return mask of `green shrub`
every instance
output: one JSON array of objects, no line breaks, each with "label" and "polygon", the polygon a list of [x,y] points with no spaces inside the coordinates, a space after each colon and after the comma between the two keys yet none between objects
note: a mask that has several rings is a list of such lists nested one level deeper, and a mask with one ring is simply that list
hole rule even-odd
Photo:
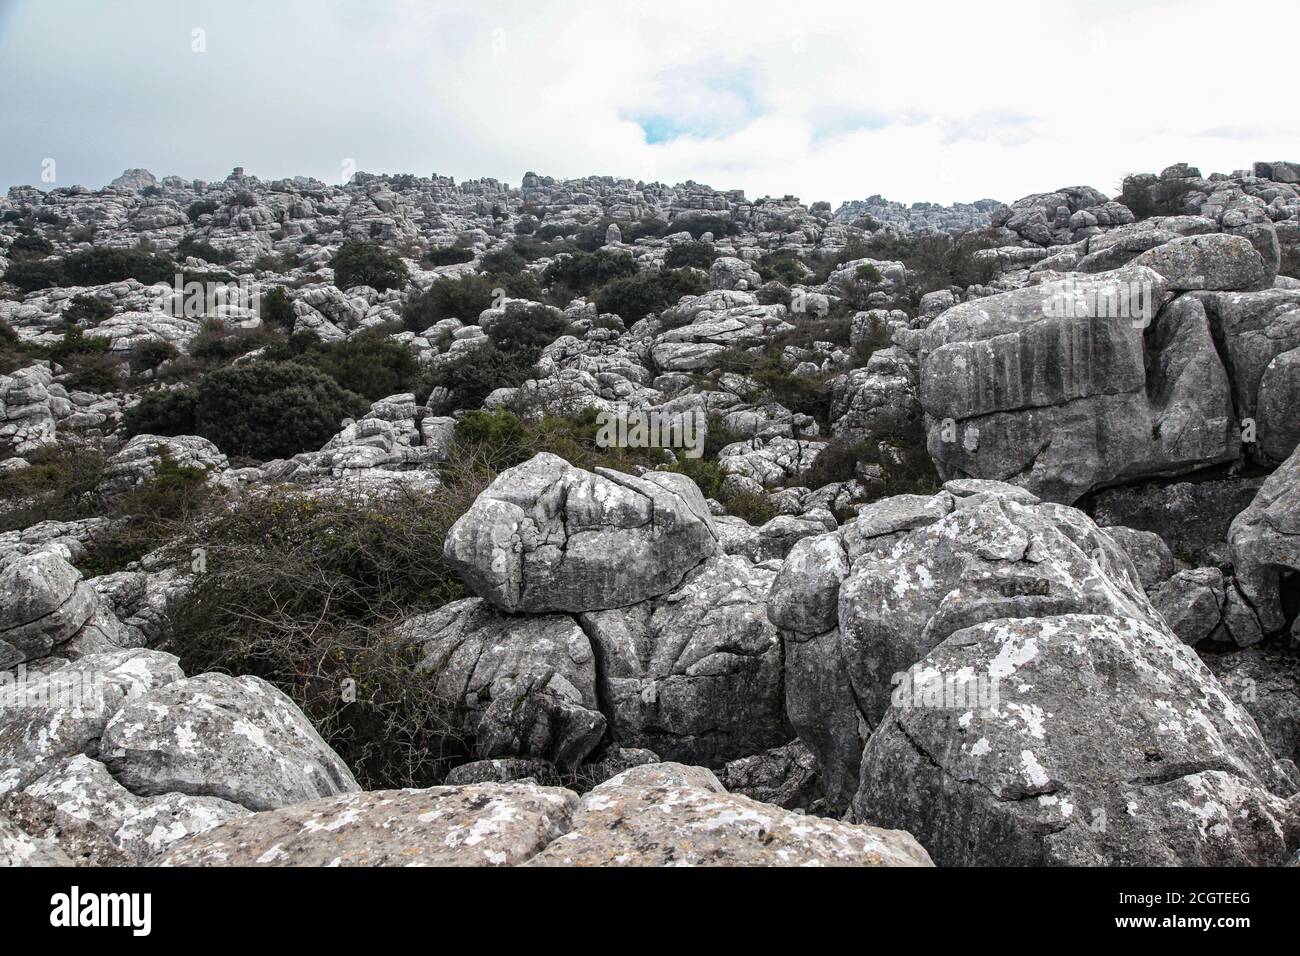
[{"label": "green shrub", "polygon": [[134,279],[145,285],[160,283],[171,283],[179,269],[170,258],[141,248],[124,249],[101,247],[73,252],[62,260],[62,269],[66,284],[88,286]]},{"label": "green shrub", "polygon": [[285,330],[292,330],[296,322],[296,315],[293,308],[292,302],[284,288],[277,286],[260,297],[259,304],[260,316],[263,322],[272,327]]},{"label": "green shrub", "polygon": [[206,241],[191,235],[183,238],[177,243],[176,254],[178,259],[193,257],[217,264],[227,264],[233,261],[236,257],[234,252],[219,250]]},{"label": "green shrub", "polygon": [[589,470],[602,467],[631,473],[636,465],[653,466],[662,464],[665,456],[659,448],[634,449],[600,446],[601,426],[596,409],[589,408],[576,415],[546,415],[539,421],[524,421],[508,410],[472,410],[457,422],[454,433],[456,452],[461,458],[479,463],[495,474],[529,459],[541,452],[555,454],[577,467]]},{"label": "green shrub", "polygon": [[788,286],[803,283],[809,272],[796,253],[791,250],[780,250],[763,255],[753,266],[765,283],[775,281]]},{"label": "green shrub", "polygon": [[62,317],[66,323],[94,327],[114,315],[114,308],[109,302],[95,295],[87,294],[81,294],[74,297],[62,312]]},{"label": "green shrub", "polygon": [[685,475],[693,480],[707,498],[718,499],[721,493],[722,482],[725,477],[717,461],[711,460],[707,457],[691,458],[682,456],[665,470]]},{"label": "green shrub", "polygon": [[481,261],[481,266],[484,272],[504,276],[514,275],[520,272],[525,268],[527,263],[524,257],[511,247],[499,247],[485,254]]},{"label": "green shrub", "polygon": [[683,231],[689,231],[695,239],[699,240],[704,233],[711,233],[715,239],[740,234],[741,230],[738,224],[728,218],[718,215],[692,214],[687,216],[677,218],[669,223],[666,231],[672,233]]},{"label": "green shrub", "polygon": [[503,352],[490,341],[457,354],[455,358],[431,367],[422,374],[416,389],[417,399],[424,400],[434,388],[446,388],[453,394],[454,408],[471,409],[479,407],[487,396],[499,388],[516,388],[531,378],[536,377],[533,364],[516,355]]},{"label": "green shrub", "polygon": [[688,267],[699,268],[707,271],[719,256],[711,243],[696,241],[676,243],[666,253],[663,264],[664,268],[669,269]]},{"label": "green shrub", "polygon": [[745,491],[731,495],[724,501],[724,505],[730,513],[755,526],[761,526],[776,516],[777,512],[767,495]]},{"label": "green shrub", "polygon": [[197,434],[209,439],[228,455],[249,457],[261,460],[288,457],[307,450],[316,450],[338,431],[342,419],[359,415],[369,406],[361,396],[341,388],[331,377],[316,369],[292,362],[255,362],[218,368],[205,374],[188,398],[169,397],[146,407],[144,402],[125,412],[123,425],[128,435],[147,433],[167,435]]},{"label": "green shrub", "polygon": [[53,252],[54,246],[48,239],[34,232],[22,232],[12,240],[8,251],[11,259],[40,259]]},{"label": "green shrub", "polygon": [[77,566],[87,576],[113,573],[125,569],[131,563],[163,545],[191,520],[212,505],[213,489],[207,482],[207,471],[200,467],[178,465],[163,445],[159,447],[159,464],[154,475],[141,484],[112,498],[106,505],[115,521],[107,529],[93,538]]},{"label": "green shrub", "polygon": [[578,252],[550,263],[543,272],[542,281],[560,294],[557,298],[571,299],[580,296],[585,296],[598,287],[617,279],[634,276],[639,271],[634,259],[629,254],[601,248],[595,252]]},{"label": "green shrub", "polygon": [[418,673],[421,644],[397,638],[391,624],[401,617],[431,610],[464,594],[458,578],[442,557],[446,533],[487,483],[487,473],[467,470],[463,475],[444,473],[444,486],[432,496],[414,493],[378,497],[339,493],[323,498],[285,491],[249,498],[236,509],[201,528],[176,549],[183,561],[193,546],[206,549],[206,569],[167,611],[167,647],[191,673],[214,671],[259,676],[289,695],[367,790],[439,784],[448,767],[469,754],[469,742],[458,739],[449,702],[434,697],[427,677]]},{"label": "green shrub", "polygon": [[418,362],[406,345],[393,339],[382,329],[371,329],[337,342],[323,342],[311,331],[300,332],[267,348],[262,357],[265,361],[290,361],[316,369],[330,376],[340,387],[373,401],[412,389],[419,370]]},{"label": "green shrub", "polygon": [[155,368],[165,362],[175,358],[180,354],[175,346],[168,342],[160,339],[150,339],[135,345],[131,352],[130,361],[131,371],[137,374]]},{"label": "green shrub", "polygon": [[445,277],[435,280],[427,290],[412,292],[402,306],[402,317],[408,328],[414,331],[421,331],[446,318],[456,318],[466,324],[476,324],[480,314],[493,305],[495,285],[489,277],[482,275],[469,275],[457,278]]},{"label": "green shrub", "polygon": [[622,230],[623,238],[626,243],[633,243],[640,239],[647,238],[660,238],[669,232],[669,223],[659,220],[641,220],[630,224],[627,228]]},{"label": "green shrub", "polygon": [[535,306],[511,309],[495,321],[487,331],[487,335],[502,352],[515,356],[521,362],[531,365],[537,361],[543,349],[567,331],[570,323],[562,314],[539,304]]},{"label": "green shrub", "polygon": [[216,200],[208,199],[200,199],[191,203],[187,209],[187,216],[191,222],[197,222],[202,215],[209,215],[215,213],[219,205]]},{"label": "green shrub", "polygon": [[350,240],[343,243],[332,258],[331,265],[335,273],[336,284],[341,290],[360,286],[369,286],[380,292],[404,287],[409,278],[406,266],[396,254],[373,242]]},{"label": "green shrub", "polygon": [[12,284],[24,293],[28,293],[65,284],[62,265],[59,261],[46,259],[44,260],[16,260],[11,262],[3,277],[3,281]]},{"label": "green shrub", "polygon": [[423,258],[428,265],[435,267],[466,263],[474,259],[474,253],[472,249],[454,246],[435,248],[428,250]]},{"label": "green shrub", "polygon": [[644,273],[610,282],[600,289],[595,298],[598,312],[618,314],[628,326],[652,313],[657,313],[674,304],[684,295],[699,295],[709,290],[707,278],[694,270],[664,270],[657,273]]}]

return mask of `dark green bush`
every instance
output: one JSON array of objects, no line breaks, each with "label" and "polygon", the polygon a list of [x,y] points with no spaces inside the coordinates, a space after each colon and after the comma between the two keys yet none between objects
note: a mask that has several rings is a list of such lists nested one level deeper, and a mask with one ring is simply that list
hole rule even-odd
[{"label": "dark green bush", "polygon": [[505,276],[510,276],[521,272],[527,265],[525,258],[511,247],[499,247],[483,255],[480,265],[485,273]]},{"label": "dark green bush", "polygon": [[361,396],[341,388],[332,378],[319,370],[291,362],[253,362],[216,369],[205,374],[188,398],[167,397],[146,407],[144,402],[125,412],[123,424],[128,435],[147,433],[170,435],[194,433],[213,441],[226,454],[265,460],[317,449],[338,430],[343,419],[361,414],[369,406]]},{"label": "dark green bush", "polygon": [[678,243],[669,248],[665,256],[663,266],[667,269],[690,267],[708,270],[712,263],[718,258],[718,254],[711,243],[696,241]]},{"label": "dark green bush", "polygon": [[453,360],[432,367],[422,374],[416,390],[417,399],[424,400],[434,388],[443,387],[452,392],[454,409],[477,409],[486,397],[499,388],[515,388],[536,375],[532,362],[524,361],[520,356],[502,352],[491,341],[458,354]]},{"label": "dark green bush", "polygon": [[439,784],[448,767],[469,754],[469,743],[458,739],[450,704],[432,695],[429,680],[418,673],[421,644],[398,638],[391,625],[399,618],[433,609],[464,594],[458,578],[442,557],[446,531],[466,510],[490,477],[485,471],[466,469],[463,474],[444,473],[444,486],[436,493],[376,497],[339,493],[323,498],[285,491],[250,499],[179,544],[178,559],[186,560],[192,546],[206,549],[206,568],[167,610],[167,646],[192,673],[213,671],[260,676],[290,696],[367,790]]},{"label": "dark green bush", "polygon": [[13,239],[8,251],[11,259],[39,259],[53,252],[54,246],[48,239],[34,232],[29,231],[21,233]]},{"label": "dark green bush", "polygon": [[436,280],[425,290],[411,293],[402,307],[402,317],[408,328],[414,331],[421,331],[446,318],[456,318],[466,324],[477,324],[479,315],[493,304],[495,283],[485,275],[468,275],[459,278],[445,277]]},{"label": "dark green bush", "polygon": [[62,314],[64,321],[69,324],[94,327],[114,315],[114,307],[107,301],[93,294],[81,294],[74,297],[65,308]]},{"label": "dark green bush", "polygon": [[146,285],[158,283],[173,283],[178,266],[168,257],[140,248],[125,249],[96,247],[71,253],[62,260],[62,269],[66,284],[89,286],[134,279]]},{"label": "dark green bush", "polygon": [[474,259],[474,253],[472,249],[454,246],[435,248],[428,250],[424,257],[426,264],[435,267],[466,263]]},{"label": "dark green bush", "polygon": [[200,199],[191,203],[187,209],[187,216],[191,222],[196,222],[202,215],[215,213],[219,205],[216,200],[208,199]]},{"label": "dark green bush", "polygon": [[618,314],[628,326],[652,313],[657,313],[674,304],[684,295],[700,295],[708,290],[708,278],[693,270],[664,270],[657,273],[644,273],[610,282],[600,289],[596,297],[598,312]]},{"label": "dark green bush", "polygon": [[639,271],[634,259],[629,254],[603,249],[591,253],[578,252],[550,263],[543,272],[542,281],[555,292],[559,290],[563,293],[557,297],[569,299],[587,295],[593,290],[614,280],[635,275]]},{"label": "dark green bush", "polygon": [[219,250],[204,240],[191,235],[183,238],[177,243],[176,254],[178,259],[193,257],[217,264],[227,264],[233,261],[237,256],[232,252]]},{"label": "dark green bush", "polygon": [[260,297],[259,304],[260,316],[263,322],[274,328],[286,330],[292,330],[296,322],[296,317],[291,300],[283,287],[275,287]]},{"label": "dark green bush", "polygon": [[261,358],[266,361],[290,361],[316,369],[328,375],[343,389],[356,393],[372,401],[412,389],[420,367],[407,345],[393,339],[381,328],[361,332],[343,341],[323,343],[312,331],[296,333],[287,339],[267,347]]},{"label": "dark green bush", "polygon": [[798,255],[790,250],[780,250],[763,255],[753,266],[764,282],[776,281],[788,286],[803,283],[808,272]]},{"label": "dark green bush", "polygon": [[689,231],[695,239],[699,240],[704,233],[711,233],[715,239],[739,234],[741,230],[738,224],[728,218],[718,215],[692,214],[687,216],[677,218],[668,224],[666,232],[673,233],[684,231]]},{"label": "dark green bush", "polygon": [[369,286],[380,292],[404,287],[409,278],[406,266],[397,255],[376,243],[358,240],[347,240],[335,253],[331,261],[335,274],[335,283],[341,290],[361,286]]},{"label": "dark green bush", "polygon": [[568,319],[542,304],[521,309],[516,308],[509,311],[495,321],[487,331],[487,335],[501,352],[515,357],[517,361],[530,365],[537,361],[543,349],[567,331],[569,327]]},{"label": "dark green bush", "polygon": [[28,293],[64,284],[62,264],[55,260],[46,259],[44,260],[18,260],[12,261],[3,277],[3,281],[12,284],[24,293]]}]

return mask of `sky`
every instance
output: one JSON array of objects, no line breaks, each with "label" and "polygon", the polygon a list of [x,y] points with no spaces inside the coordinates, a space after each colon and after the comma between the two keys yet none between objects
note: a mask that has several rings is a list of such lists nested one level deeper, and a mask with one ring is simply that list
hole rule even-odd
[{"label": "sky", "polygon": [[237,165],[265,180],[301,174],[338,184],[352,170],[497,178],[517,186],[526,170],[561,178],[598,174],[675,183],[691,180],[724,189],[834,203],[878,193],[900,202],[1006,200],[1067,185],[1090,185],[1114,195],[1124,175],[1187,161],[1207,174],[1249,167],[1254,160],[1300,159],[1300,116],[1290,39],[1300,34],[1298,0],[1036,0],[1029,2],[754,0],[470,0],[0,0],[0,186],[102,186],[128,167],[217,181]]}]

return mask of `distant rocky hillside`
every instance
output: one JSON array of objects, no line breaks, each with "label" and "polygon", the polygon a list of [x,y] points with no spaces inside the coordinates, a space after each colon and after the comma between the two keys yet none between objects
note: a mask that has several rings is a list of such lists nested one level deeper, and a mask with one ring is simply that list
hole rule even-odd
[{"label": "distant rocky hillside", "polygon": [[614,178],[482,180],[358,173],[344,185],[234,173],[212,184],[130,169],[105,189],[14,187],[0,203],[0,864],[929,865],[1284,865],[1300,847],[1300,164],[1262,161],[1249,170],[1205,176],[1185,164],[1127,177],[1118,196],[1075,185],[1001,204],[899,206],[877,197],[843,206]]},{"label": "distant rocky hillside", "polygon": [[990,199],[982,199],[972,203],[958,203],[948,206],[925,202],[914,203],[909,206],[886,200],[878,194],[863,200],[855,200],[843,203],[835,212],[834,217],[837,222],[856,225],[871,231],[887,228],[903,232],[942,232],[955,234],[989,227],[993,214],[1004,207],[1003,203]]}]

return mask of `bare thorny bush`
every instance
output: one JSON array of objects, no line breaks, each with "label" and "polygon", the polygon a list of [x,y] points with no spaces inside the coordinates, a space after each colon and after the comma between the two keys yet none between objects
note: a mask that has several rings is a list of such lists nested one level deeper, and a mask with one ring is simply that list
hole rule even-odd
[{"label": "bare thorny bush", "polygon": [[172,546],[179,561],[199,555],[204,566],[186,593],[169,606],[168,650],[177,653],[187,674],[215,671],[259,676],[290,695],[367,789],[434,784],[471,752],[472,742],[461,739],[454,704],[434,696],[431,681],[417,673],[422,647],[396,636],[397,622],[464,596],[462,586],[442,558],[445,534],[493,476],[480,453],[460,448],[443,473],[443,487],[435,492],[398,491],[377,496],[333,488],[326,493],[279,489],[254,495],[235,509],[202,522]]}]

